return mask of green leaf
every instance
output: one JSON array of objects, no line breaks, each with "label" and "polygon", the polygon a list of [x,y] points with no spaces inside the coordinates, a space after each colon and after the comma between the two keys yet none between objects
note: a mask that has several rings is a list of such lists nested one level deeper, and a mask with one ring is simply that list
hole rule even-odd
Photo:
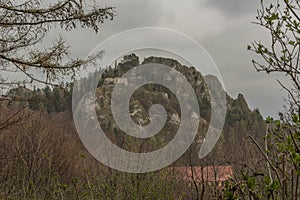
[{"label": "green leaf", "polygon": [[266,123],[272,123],[274,120],[272,117],[268,116],[266,119]]},{"label": "green leaf", "polygon": [[297,114],[293,114],[292,119],[292,121],[296,124],[300,123],[299,122],[299,119]]}]

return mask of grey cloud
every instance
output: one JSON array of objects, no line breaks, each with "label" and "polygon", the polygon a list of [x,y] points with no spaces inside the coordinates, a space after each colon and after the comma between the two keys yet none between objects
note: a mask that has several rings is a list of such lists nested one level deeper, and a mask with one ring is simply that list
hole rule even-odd
[{"label": "grey cloud", "polygon": [[132,0],[128,1],[122,0],[107,1],[111,4],[116,7],[116,18],[111,22],[104,26],[112,32],[126,30],[128,29],[148,26],[153,26],[157,25],[163,12],[159,5],[160,5],[159,1],[143,0],[144,1],[138,0]]},{"label": "grey cloud", "polygon": [[[104,7],[108,6],[112,6],[116,7],[116,17],[111,21],[107,21],[101,26],[98,35],[89,29],[83,29],[79,28],[71,31],[65,31],[58,28],[53,29],[47,38],[45,42],[46,46],[49,46],[52,42],[54,38],[58,37],[59,32],[66,39],[71,48],[71,52],[72,56],[79,57],[83,57],[87,56],[90,51],[100,43],[110,36],[129,29],[148,26],[156,26],[159,21],[163,11],[160,7],[159,1],[147,0],[129,0],[131,1],[123,0],[102,0],[104,1],[95,2],[100,6]],[[46,0],[49,2],[54,0]]]},{"label": "grey cloud", "polygon": [[260,7],[259,2],[259,0],[254,0],[256,1],[250,0],[207,0],[204,5],[214,8],[219,9],[222,13],[228,17],[235,17],[251,13],[256,13],[257,8],[259,8]]},{"label": "grey cloud", "polygon": [[276,117],[279,110],[282,110],[282,93],[280,93],[281,87],[277,84],[276,79],[278,78],[282,81],[282,77],[276,77],[261,73],[256,72],[251,62],[252,59],[260,59],[255,54],[246,50],[246,46],[254,40],[258,40],[267,41],[269,36],[266,33],[261,31],[260,27],[251,24],[251,17],[248,19],[244,19],[245,23],[238,26],[232,26],[215,34],[207,36],[200,41],[210,54],[218,66],[224,81],[225,87],[230,96],[235,97],[239,93],[243,93],[252,109],[258,107],[264,116],[270,115]]}]

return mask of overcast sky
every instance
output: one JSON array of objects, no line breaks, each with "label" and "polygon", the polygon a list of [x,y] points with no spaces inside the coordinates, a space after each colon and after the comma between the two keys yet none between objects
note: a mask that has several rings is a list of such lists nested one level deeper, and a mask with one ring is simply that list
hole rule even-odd
[{"label": "overcast sky", "polygon": [[71,51],[74,56],[84,57],[98,44],[107,38],[115,34],[128,29],[153,26],[173,29],[186,34],[193,38],[197,41],[206,49],[217,65],[223,78],[226,90],[234,99],[238,93],[244,94],[251,109],[258,108],[264,116],[277,116],[278,111],[282,110],[283,96],[285,94],[278,85],[276,81],[278,77],[256,72],[251,63],[251,60],[256,57],[253,53],[246,51],[246,46],[254,40],[259,40],[268,41],[268,34],[260,27],[251,23],[255,20],[256,10],[259,6],[260,0],[184,0],[114,0],[96,1],[99,5],[108,6],[112,5],[116,7],[116,18],[112,21],[107,21],[97,35],[90,30],[80,30],[64,33],[64,36],[72,48]]}]

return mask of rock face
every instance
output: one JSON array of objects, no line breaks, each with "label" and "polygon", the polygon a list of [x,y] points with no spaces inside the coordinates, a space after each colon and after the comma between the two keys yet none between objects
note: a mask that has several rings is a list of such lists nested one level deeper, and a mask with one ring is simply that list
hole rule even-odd
[{"label": "rock face", "polygon": [[[169,58],[153,57],[145,58],[141,63],[138,56],[131,54],[124,57],[120,63],[115,63],[115,67],[108,67],[104,72],[101,77],[96,90],[96,106],[91,106],[91,109],[96,109],[98,120],[102,128],[108,137],[118,146],[126,150],[136,152],[150,152],[162,148],[172,140],[177,132],[181,122],[181,110],[177,98],[172,91],[165,87],[157,84],[147,84],[137,89],[130,98],[129,107],[129,116],[138,126],[145,126],[151,122],[149,119],[149,110],[153,104],[160,104],[165,108],[167,115],[167,119],[165,125],[159,133],[153,137],[145,139],[141,139],[130,136],[123,132],[117,125],[114,120],[111,109],[111,97],[116,83],[120,83],[128,87],[134,79],[138,80],[141,79],[140,75],[130,80],[123,77],[126,72],[141,64],[157,63],[168,66],[180,72],[190,84],[198,98],[200,114],[198,133],[191,147],[174,165],[222,165],[228,162],[246,163],[251,161],[249,154],[252,148],[244,145],[248,135],[253,136],[258,142],[262,142],[265,134],[265,123],[258,110],[251,111],[248,106],[245,97],[240,93],[236,99],[226,95],[227,105],[226,119],[222,134],[217,144],[213,150],[208,156],[201,160],[198,159],[198,153],[205,137],[211,120],[211,107],[214,106],[209,93],[208,88],[204,80],[209,81],[214,84],[220,84],[216,77],[209,75],[204,77],[193,67],[188,67],[181,64],[177,61]],[[32,91],[28,89],[18,88],[10,91],[10,95],[21,96],[36,99],[39,104],[37,106],[34,101],[24,104],[18,106],[27,107],[36,110],[48,112],[60,112],[68,110],[71,112],[72,88],[66,93],[57,88],[52,89],[48,88],[40,90],[39,89]],[[155,74],[167,79],[169,78],[163,74]],[[257,158],[258,156],[255,151],[252,155]],[[196,112],[191,117],[197,118]],[[179,84],[174,79],[174,84]],[[92,75],[98,78],[99,75]]]},{"label": "rock face", "polygon": [[[103,73],[97,92],[98,103],[100,108],[98,111],[100,124],[107,135],[117,145],[129,151],[140,152],[148,152],[156,150],[165,146],[175,136],[180,124],[181,113],[180,112],[180,106],[175,95],[167,88],[156,84],[151,84],[145,85],[134,92],[129,103],[130,116],[135,123],[144,126],[150,123],[149,116],[149,108],[154,104],[160,104],[164,107],[168,114],[167,122],[162,130],[156,136],[146,139],[140,139],[129,136],[122,132],[114,122],[110,107],[111,96],[116,80],[122,80],[125,84],[130,84],[130,82],[121,78],[124,73],[140,64],[159,63],[170,67],[181,73],[191,85],[197,95],[199,104],[201,117],[198,132],[194,143],[188,151],[174,165],[192,165],[215,164],[223,164],[227,162],[233,162],[244,158],[245,148],[242,143],[246,138],[249,133],[260,140],[263,134],[265,128],[264,121],[258,110],[252,111],[249,108],[245,99],[241,93],[235,100],[227,95],[227,111],[226,120],[222,136],[214,149],[205,159],[198,160],[198,153],[208,128],[211,115],[211,108],[210,97],[207,86],[202,75],[193,67],[188,67],[181,64],[177,61],[169,58],[153,57],[148,57],[141,63],[136,55],[133,54],[124,58],[121,63],[117,64],[114,69],[110,68]],[[208,75],[208,78],[216,84],[220,84],[215,76]]]}]

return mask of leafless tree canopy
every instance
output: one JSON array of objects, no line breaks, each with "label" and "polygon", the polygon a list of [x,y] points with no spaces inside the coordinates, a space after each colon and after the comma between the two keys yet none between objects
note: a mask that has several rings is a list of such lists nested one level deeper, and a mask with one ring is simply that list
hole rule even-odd
[{"label": "leafless tree canopy", "polygon": [[[78,27],[85,28],[90,28],[98,32],[101,24],[107,20],[112,20],[114,16],[114,7],[108,7],[102,8],[96,5],[89,6],[87,2],[80,0],[65,0],[55,3],[46,5],[40,0],[29,0],[24,3],[19,4],[18,1],[4,0],[0,0],[0,81],[1,88],[21,83],[18,81],[14,81],[4,78],[3,74],[7,72],[15,72],[24,73],[27,77],[25,82],[31,82],[50,83],[56,80],[62,75],[73,75],[75,70],[85,63],[90,61],[89,59],[85,60],[77,59],[68,59],[68,47],[62,37],[53,43],[52,46],[41,50],[37,48],[37,44],[41,43],[48,32],[54,27],[60,27],[65,30],[69,31]],[[45,74],[45,78],[42,79],[33,75],[32,70],[37,70]]]}]

